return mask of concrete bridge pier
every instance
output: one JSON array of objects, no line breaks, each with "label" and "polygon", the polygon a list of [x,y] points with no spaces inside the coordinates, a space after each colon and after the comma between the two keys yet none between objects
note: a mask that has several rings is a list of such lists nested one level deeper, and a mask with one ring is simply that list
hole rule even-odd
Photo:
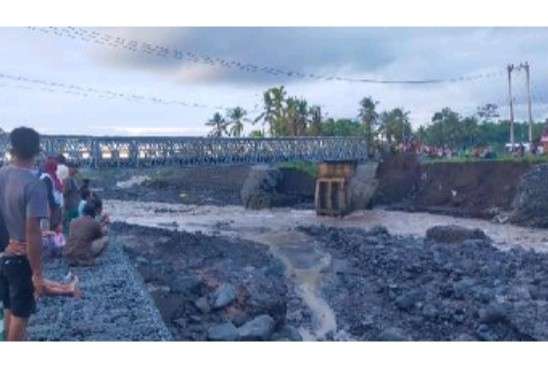
[{"label": "concrete bridge pier", "polygon": [[364,209],[368,207],[378,185],[378,182],[376,178],[377,162],[368,162],[360,164],[357,161],[350,160],[346,161],[327,161],[319,163],[318,176],[316,181],[315,194],[315,207],[318,215],[336,216],[341,217],[357,209]]}]

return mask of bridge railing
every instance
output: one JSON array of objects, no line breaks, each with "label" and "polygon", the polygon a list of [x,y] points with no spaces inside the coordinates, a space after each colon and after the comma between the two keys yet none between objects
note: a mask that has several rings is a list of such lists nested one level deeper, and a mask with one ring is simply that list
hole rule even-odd
[{"label": "bridge railing", "polygon": [[[63,154],[71,161],[82,167],[98,168],[107,167],[138,167],[171,165],[178,166],[194,165],[271,163],[297,160],[322,161],[367,160],[367,141],[361,137],[292,137],[256,139],[250,138],[167,137],[105,137],[58,135],[44,135],[42,139],[42,148],[45,155],[54,155]],[[0,137],[0,157],[4,162],[9,155],[9,144],[6,134]]]}]

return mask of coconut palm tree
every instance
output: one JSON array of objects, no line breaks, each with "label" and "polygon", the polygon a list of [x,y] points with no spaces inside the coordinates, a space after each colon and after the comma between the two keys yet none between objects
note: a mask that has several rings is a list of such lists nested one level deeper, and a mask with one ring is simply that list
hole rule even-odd
[{"label": "coconut palm tree", "polygon": [[374,101],[372,97],[364,97],[360,102],[359,117],[362,122],[364,130],[364,134],[367,140],[368,144],[368,153],[371,154],[373,150],[372,146],[376,130],[375,130],[378,118],[378,114],[376,110],[376,106],[378,105],[378,101]]},{"label": "coconut palm tree", "polygon": [[287,124],[285,118],[286,92],[284,87],[280,86],[279,88],[272,88],[264,92],[263,96],[264,106],[264,110],[258,117],[254,119],[253,123],[256,123],[262,120],[264,126],[266,125],[271,136],[284,135],[287,129]]},{"label": "coconut palm tree", "polygon": [[321,107],[319,106],[312,106],[309,111],[310,117],[310,126],[308,130],[308,134],[312,136],[317,136],[321,135],[321,126],[323,121],[323,117]]},{"label": "coconut palm tree", "polygon": [[409,121],[409,116],[410,112],[406,111],[401,108],[396,108],[389,111],[384,111],[380,116],[379,132],[384,135],[388,144],[396,143],[397,144],[403,142],[411,136],[411,125]]},{"label": "coconut palm tree", "polygon": [[218,112],[217,111],[209,121],[205,123],[208,126],[212,127],[212,129],[209,133],[208,136],[218,138],[223,137],[223,135],[228,134],[227,131],[228,124],[224,117]]},{"label": "coconut palm tree", "polygon": [[248,120],[245,118],[247,114],[247,111],[240,107],[237,107],[230,110],[228,114],[229,120],[230,126],[231,124],[230,131],[230,135],[233,137],[241,137],[244,127],[244,122]]}]

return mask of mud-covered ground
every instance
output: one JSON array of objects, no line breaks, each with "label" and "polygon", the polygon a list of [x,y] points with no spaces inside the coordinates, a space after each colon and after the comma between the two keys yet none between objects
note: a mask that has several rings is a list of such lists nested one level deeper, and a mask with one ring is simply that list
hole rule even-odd
[{"label": "mud-covered ground", "polygon": [[80,173],[82,177],[90,178],[92,187],[99,190],[102,197],[110,199],[149,201],[175,203],[220,205],[233,204],[240,204],[240,190],[249,170],[250,166],[202,166],[196,167],[120,169],[85,170]]},{"label": "mud-covered ground", "polygon": [[352,338],[363,340],[548,340],[548,254],[517,248],[502,250],[495,247],[487,240],[467,240],[461,243],[432,242],[423,238],[390,235],[381,227],[368,230],[312,226],[301,229],[317,240],[332,256],[332,270],[323,282],[322,293],[337,315],[338,328],[349,333]]},{"label": "mud-covered ground", "polygon": [[[79,177],[91,179],[91,186],[102,198],[130,201],[173,203],[220,206],[242,204],[240,192],[252,166],[236,166],[161,167],[122,169],[82,170]],[[284,196],[284,206],[291,206],[299,208],[312,208],[314,199],[315,179],[306,172],[289,168],[280,168],[282,179],[278,188],[280,194]]]},{"label": "mud-covered ground", "polygon": [[[141,275],[174,339],[179,340],[205,340],[209,339],[240,340],[301,340],[297,329],[308,320],[306,309],[296,294],[291,282],[286,279],[283,264],[269,253],[267,246],[248,241],[168,230],[115,223],[112,230],[116,241],[124,245],[127,253]],[[263,331],[261,335],[245,333],[246,326],[251,328],[250,322]]]},{"label": "mud-covered ground", "polygon": [[379,184],[374,200],[374,204],[387,206],[392,209],[413,212],[425,212],[462,217],[468,217],[490,219],[498,217],[503,219],[512,209],[512,204],[522,176],[532,168],[531,163],[526,161],[494,161],[490,160],[461,162],[441,161],[430,163],[419,163],[416,155],[409,153],[384,156],[377,171],[377,176]]}]

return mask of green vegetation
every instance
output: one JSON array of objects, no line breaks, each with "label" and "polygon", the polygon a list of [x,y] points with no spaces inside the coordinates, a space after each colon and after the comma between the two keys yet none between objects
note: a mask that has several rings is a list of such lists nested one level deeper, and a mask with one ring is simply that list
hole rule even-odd
[{"label": "green vegetation", "polygon": [[525,155],[524,157],[518,158],[512,156],[508,154],[492,159],[480,159],[468,156],[464,156],[454,157],[450,159],[425,159],[420,162],[424,164],[447,163],[452,163],[491,162],[523,162],[533,164],[548,163],[548,155]]},{"label": "green vegetation", "polygon": [[[247,136],[255,138],[293,136],[363,136],[367,138],[372,149],[379,145],[392,146],[412,141],[418,142],[434,147],[446,147],[460,153],[476,146],[491,146],[496,155],[504,153],[504,146],[509,140],[509,121],[500,119],[497,105],[489,104],[479,107],[473,115],[462,116],[448,107],[443,108],[432,116],[431,120],[421,123],[420,127],[414,130],[410,122],[410,112],[402,108],[395,108],[388,110],[379,110],[380,103],[369,96],[360,100],[355,118],[326,118],[321,106],[311,105],[303,98],[288,96],[286,89],[281,86],[267,89],[263,95],[263,111],[253,120],[247,119],[247,113],[241,106],[228,110],[225,116],[217,113],[205,124],[212,128],[209,135],[216,137],[229,136],[236,137],[241,136],[244,130],[244,123],[258,125],[259,129],[252,130]],[[515,121],[514,126],[516,143],[528,141],[528,123]],[[538,141],[542,135],[545,123],[536,121],[533,125],[533,140]]]},{"label": "green vegetation", "polygon": [[278,167],[286,169],[290,169],[303,172],[308,174],[313,177],[316,178],[318,173],[318,166],[316,162],[306,161],[292,161],[294,162],[290,162],[280,163]]}]

